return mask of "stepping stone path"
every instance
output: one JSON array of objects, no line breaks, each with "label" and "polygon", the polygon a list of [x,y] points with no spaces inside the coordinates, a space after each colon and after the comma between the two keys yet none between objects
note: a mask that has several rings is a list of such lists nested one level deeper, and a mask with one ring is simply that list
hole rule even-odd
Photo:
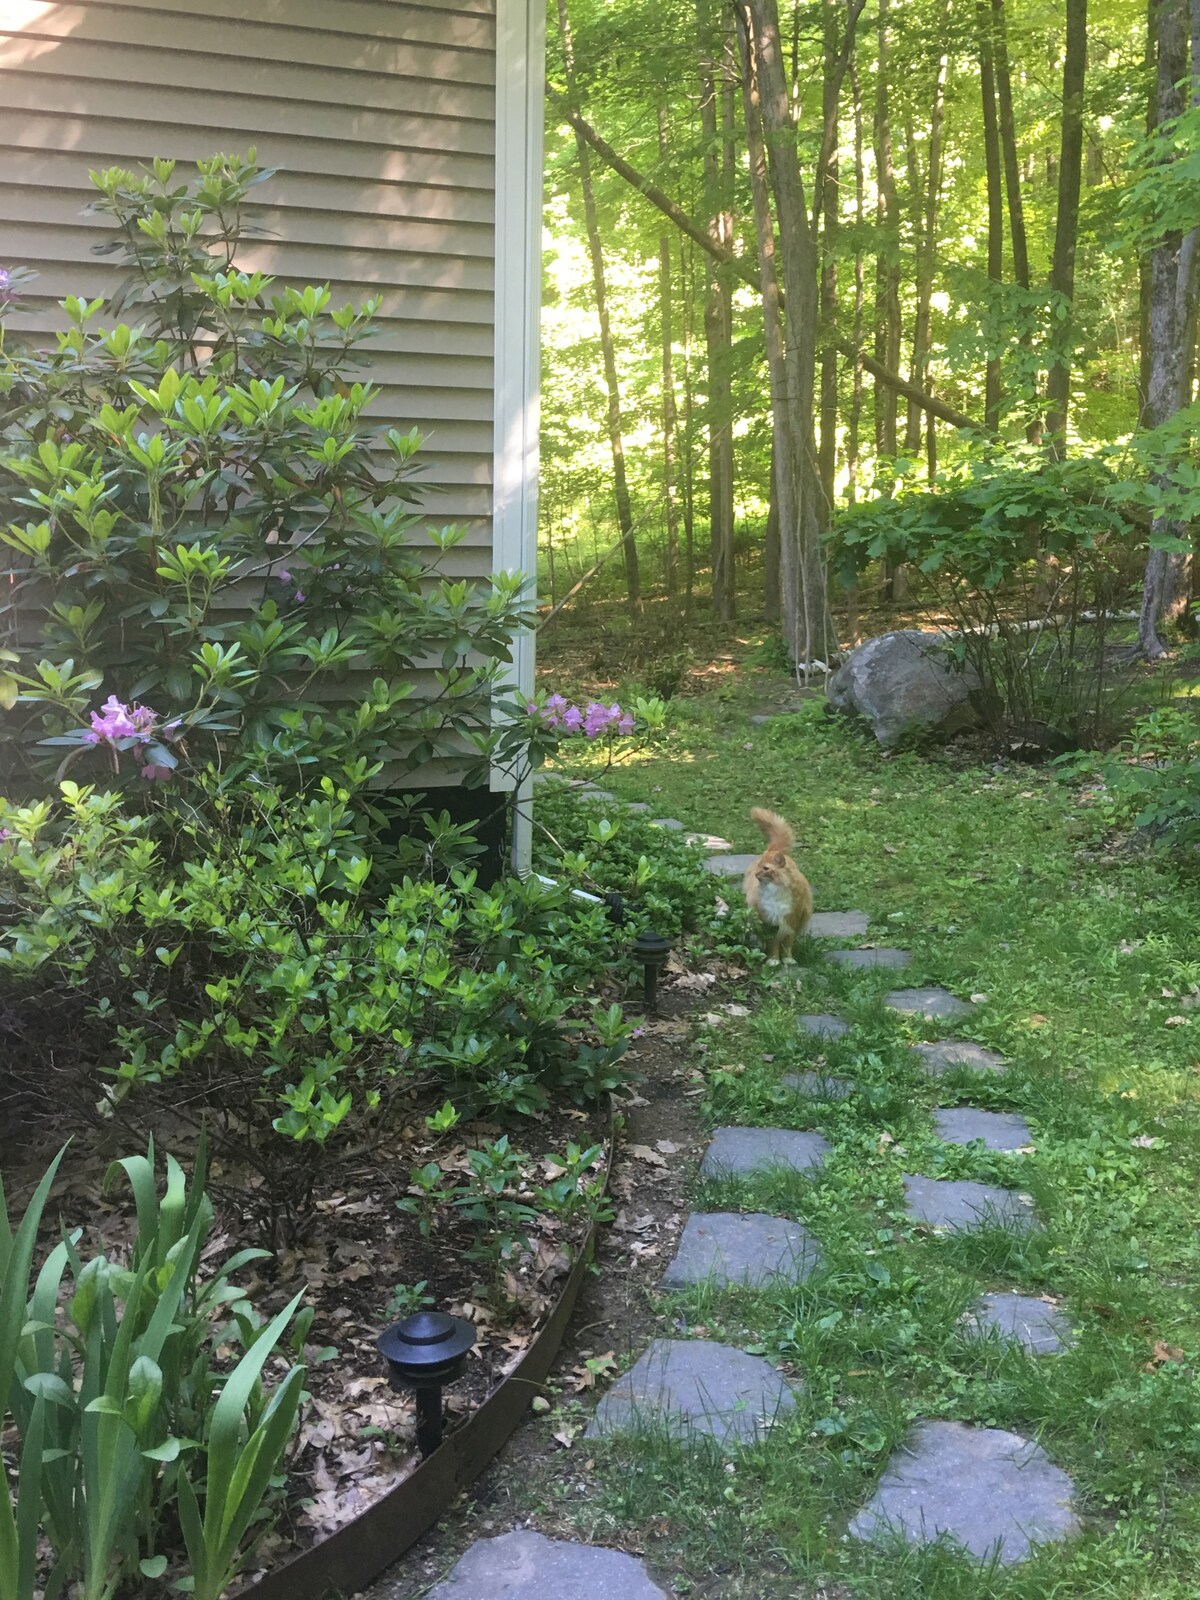
[{"label": "stepping stone path", "polygon": [[759,857],[755,852],[744,854],[719,854],[709,857],[704,864],[707,870],[716,876],[729,877],[741,877],[745,872]]},{"label": "stepping stone path", "polygon": [[980,1338],[996,1331],[1004,1340],[1018,1343],[1031,1354],[1057,1353],[1075,1343],[1068,1320],[1057,1307],[1041,1299],[1013,1293],[995,1293],[983,1296],[971,1308],[964,1321],[966,1332]]},{"label": "stepping stone path", "polygon": [[[790,1386],[765,1359],[715,1341],[655,1339],[629,1371],[616,1381],[600,1402],[585,1435],[591,1439],[612,1432],[659,1426],[674,1439],[706,1435],[725,1445],[762,1437],[776,1419],[795,1407],[795,1397]],[[626,1600],[624,1589],[596,1590],[595,1594],[618,1594]],[[544,1594],[558,1600],[558,1592],[548,1588]]]},{"label": "stepping stone path", "polygon": [[899,1534],[911,1542],[929,1543],[946,1534],[980,1560],[996,1551],[1005,1565],[1024,1559],[1037,1544],[1062,1540],[1078,1531],[1079,1524],[1072,1507],[1073,1483],[1066,1473],[1054,1466],[1038,1444],[1001,1429],[975,1428],[954,1421],[926,1421],[918,1424],[903,1446],[891,1458],[874,1496],[849,1525],[850,1536],[864,1541]]},{"label": "stepping stone path", "polygon": [[[947,1537],[975,1557],[1020,1562],[1037,1544],[1067,1538],[1078,1530],[1071,1481],[1035,1442],[1003,1430],[930,1419],[918,1424],[892,1457],[872,1499],[850,1522],[850,1536],[864,1541],[896,1536],[921,1544]],[[713,1341],[656,1339],[599,1403],[587,1437],[658,1423],[676,1438],[705,1434],[724,1444],[758,1437],[776,1416],[795,1407],[795,1394],[765,1359]],[[801,1284],[823,1259],[820,1245],[798,1222],[765,1214],[724,1212],[689,1216],[661,1284],[668,1289],[701,1284],[758,1285],[774,1277]],[[960,1231],[997,1223],[1025,1233],[1037,1225],[1030,1197],[994,1184],[905,1174],[906,1215],[937,1230]],[[716,1130],[700,1165],[702,1177],[740,1177],[772,1169],[812,1172],[823,1164],[831,1148],[820,1134],[787,1129],[727,1127]],[[999,1336],[1037,1355],[1061,1350],[1073,1341],[1069,1322],[1052,1303],[1013,1293],[988,1293],[976,1301],[962,1320],[969,1337]],[[934,1111],[937,1134],[945,1143],[1014,1152],[1032,1144],[1031,1129],[1020,1115],[952,1105]],[[923,1072],[934,1079],[959,1069],[996,1073],[1007,1070],[1003,1057],[973,1042],[945,1039],[911,1046]],[[940,986],[894,990],[883,1001],[893,1011],[932,1020],[969,1017],[977,1007]],[[781,1088],[826,1103],[849,1098],[858,1087],[849,1079],[809,1069],[784,1076]],[[913,960],[908,950],[882,946],[834,949],[825,961],[858,970],[901,969]],[[853,940],[867,935],[870,918],[861,911],[816,912],[807,931],[815,939]],[[486,1595],[575,1600],[576,1593],[556,1571],[529,1565],[531,1588],[492,1585]],[[733,853],[730,843],[713,835],[684,833],[712,851],[705,868],[717,877],[740,878],[758,855]],[[820,1040],[844,1037],[850,1026],[834,1014],[806,1014],[797,1018],[799,1032]],[[590,1578],[589,1596],[610,1592],[641,1600],[645,1575],[634,1561],[637,1578]],[[442,1587],[431,1600],[476,1600],[476,1589]],[[682,829],[677,819],[656,819],[663,828]],[[589,1550],[600,1559],[617,1553]]]},{"label": "stepping stone path", "polygon": [[879,968],[898,969],[910,965],[912,958],[911,952],[893,947],[865,947],[861,948],[835,950],[827,953],[824,958],[827,962],[862,970]]},{"label": "stepping stone path", "polygon": [[684,831],[684,825],[680,820],[673,818],[660,818],[656,819],[652,819],[652,825],[671,831]]},{"label": "stepping stone path", "polygon": [[530,1530],[517,1530],[495,1538],[479,1540],[465,1552],[445,1580],[429,1591],[427,1600],[563,1600],[596,1600],[600,1596],[620,1596],[622,1600],[667,1600],[666,1592],[651,1581],[643,1563],[626,1553],[597,1546],[550,1539]]},{"label": "stepping stone path", "polygon": [[762,1213],[713,1213],[694,1213],[687,1219],[676,1254],[661,1279],[664,1288],[683,1288],[699,1284],[759,1286],[771,1279],[780,1278],[795,1284],[804,1282],[821,1262],[821,1252],[815,1240],[798,1222]]},{"label": "stepping stone path", "polygon": [[974,1009],[974,1004],[962,1000],[947,990],[938,986],[921,988],[903,989],[890,992],[884,999],[884,1006],[904,1014],[919,1015],[929,1020],[961,1018],[971,1014]]},{"label": "stepping stone path", "polygon": [[798,1022],[803,1031],[815,1037],[836,1038],[846,1035],[849,1031],[849,1026],[841,1019],[830,1014],[807,1014],[799,1017]]},{"label": "stepping stone path", "polygon": [[845,1099],[855,1092],[855,1085],[851,1080],[834,1075],[829,1075],[814,1071],[806,1071],[787,1075],[781,1079],[781,1086],[798,1094],[817,1100],[834,1101]]},{"label": "stepping stone path", "polygon": [[723,1127],[716,1130],[701,1162],[700,1173],[701,1178],[717,1178],[748,1175],[780,1168],[804,1172],[822,1166],[831,1147],[819,1134],[775,1128]]},{"label": "stepping stone path", "polygon": [[853,910],[844,912],[814,912],[807,930],[809,936],[815,938],[849,938],[866,936],[869,925],[868,914]]},{"label": "stepping stone path", "polygon": [[919,1057],[924,1070],[931,1076],[938,1076],[961,1067],[980,1071],[1001,1072],[1006,1071],[1006,1063],[1000,1055],[969,1041],[939,1041],[912,1045],[911,1049]]},{"label": "stepping stone path", "polygon": [[1027,1122],[1018,1115],[1010,1113],[996,1113],[971,1107],[939,1108],[934,1113],[935,1128],[939,1138],[947,1143],[966,1145],[980,1139],[988,1149],[996,1151],[1015,1150],[1030,1146],[1034,1140]]},{"label": "stepping stone path", "polygon": [[1014,1191],[996,1185],[968,1180],[933,1179],[914,1175],[903,1175],[907,1216],[936,1228],[959,1231],[992,1224],[1010,1227],[1021,1232],[1032,1231],[1036,1221],[1031,1202]]}]

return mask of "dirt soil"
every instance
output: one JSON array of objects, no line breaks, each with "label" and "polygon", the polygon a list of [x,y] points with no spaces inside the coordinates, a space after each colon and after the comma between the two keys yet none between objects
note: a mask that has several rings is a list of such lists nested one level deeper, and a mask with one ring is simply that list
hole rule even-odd
[{"label": "dirt soil", "polygon": [[[660,1018],[649,1024],[631,1052],[631,1063],[642,1077],[624,1106],[622,1131],[611,1183],[617,1217],[601,1234],[594,1273],[588,1278],[547,1387],[550,1401],[580,1396],[590,1409],[590,1390],[607,1386],[610,1372],[624,1370],[661,1326],[650,1303],[666,1263],[672,1257],[689,1208],[689,1190],[705,1137],[699,1106],[705,1088],[697,1056],[689,1045],[696,996],[675,989],[664,993]],[[471,1542],[529,1526],[550,1537],[578,1538],[578,1532],[547,1503],[552,1485],[558,1498],[581,1500],[593,1492],[594,1480],[580,1421],[532,1411],[472,1489],[459,1498],[436,1527],[358,1600],[415,1600],[442,1577]],[[640,1539],[625,1546],[654,1567],[654,1548]],[[616,1545],[620,1535],[615,1532],[604,1541]],[[712,995],[698,1009],[709,1009]]]}]

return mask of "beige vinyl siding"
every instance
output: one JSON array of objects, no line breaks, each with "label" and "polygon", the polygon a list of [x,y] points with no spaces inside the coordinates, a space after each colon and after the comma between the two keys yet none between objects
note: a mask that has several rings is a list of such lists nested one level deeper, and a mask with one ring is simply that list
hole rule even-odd
[{"label": "beige vinyl siding", "polygon": [[57,301],[69,293],[104,295],[120,282],[120,268],[92,253],[105,219],[81,214],[93,196],[87,171],[167,155],[182,161],[255,146],[261,163],[280,169],[251,212],[267,236],[247,242],[242,259],[291,283],[330,283],[336,303],[381,297],[369,375],[380,391],[370,411],[382,423],[419,428],[427,438],[420,481],[429,488],[424,507],[432,524],[464,523],[468,536],[447,565],[458,576],[490,573],[493,451],[495,0],[222,0],[207,0],[200,15],[181,0],[101,0],[59,5],[35,0],[7,0],[0,8],[0,261],[32,267],[39,275],[28,316],[13,327],[47,335],[58,323]]}]

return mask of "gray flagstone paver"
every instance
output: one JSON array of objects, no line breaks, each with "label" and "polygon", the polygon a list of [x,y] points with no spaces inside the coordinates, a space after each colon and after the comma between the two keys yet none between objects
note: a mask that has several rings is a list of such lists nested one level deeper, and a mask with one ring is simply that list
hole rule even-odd
[{"label": "gray flagstone paver", "polygon": [[658,1426],[677,1439],[706,1434],[722,1444],[745,1441],[763,1436],[775,1420],[795,1407],[794,1390],[765,1359],[715,1341],[656,1339],[602,1399],[587,1430],[587,1437]]},{"label": "gray flagstone paver", "polygon": [[781,1278],[793,1284],[805,1281],[821,1262],[820,1246],[798,1222],[763,1213],[701,1212],[688,1216],[675,1255],[661,1279],[664,1288],[681,1288],[699,1284],[758,1286],[771,1279]]},{"label": "gray flagstone paver", "polygon": [[826,962],[863,970],[878,969],[898,969],[911,965],[912,955],[909,951],[893,947],[864,947],[831,951],[826,953],[824,958]]},{"label": "gray flagstone paver", "polygon": [[903,1179],[907,1214],[914,1219],[938,1228],[953,1230],[969,1229],[993,1224],[1028,1232],[1036,1225],[1032,1202],[1015,1191],[997,1185],[967,1180],[936,1179],[906,1174]]},{"label": "gray flagstone paver", "polygon": [[804,1071],[785,1075],[781,1080],[781,1085],[792,1092],[818,1100],[833,1101],[845,1099],[855,1092],[855,1084],[847,1078],[815,1071]]},{"label": "gray flagstone paver", "polygon": [[667,1600],[666,1592],[651,1581],[643,1562],[626,1553],[605,1547],[551,1539],[526,1528],[472,1543],[443,1581],[430,1590],[426,1600],[601,1600],[608,1596],[622,1600]]},{"label": "gray flagstone paver", "polygon": [[1006,1070],[1006,1064],[1002,1056],[971,1041],[942,1040],[934,1042],[914,1044],[911,1048],[919,1058],[923,1068],[930,1076],[938,1076],[960,1067],[981,1071],[1000,1072]]},{"label": "gray flagstone paver", "polygon": [[869,925],[869,914],[856,910],[843,911],[815,911],[806,930],[811,938],[845,938],[862,937],[867,933]]},{"label": "gray flagstone paver", "polygon": [[849,1025],[841,1019],[831,1014],[804,1014],[797,1019],[803,1032],[817,1037],[834,1038],[842,1037],[849,1032]]},{"label": "gray flagstone paver", "polygon": [[961,999],[940,986],[929,986],[921,988],[902,989],[891,992],[885,996],[884,1003],[888,1008],[906,1014],[919,1015],[927,1019],[954,1019],[970,1015],[974,1009],[974,1005]]},{"label": "gray flagstone paver", "polygon": [[1056,1306],[1038,1298],[1012,1293],[991,1293],[983,1296],[972,1306],[964,1320],[966,1331],[977,1336],[985,1336],[994,1331],[1002,1338],[1021,1344],[1031,1354],[1055,1354],[1075,1342],[1068,1319]]},{"label": "gray flagstone paver", "polygon": [[964,1145],[980,1139],[988,1149],[998,1151],[1015,1150],[1030,1146],[1033,1141],[1032,1131],[1023,1117],[1013,1113],[999,1113],[968,1106],[941,1108],[934,1111],[935,1128],[939,1138],[949,1144]]},{"label": "gray flagstone paver", "polygon": [[822,1165],[831,1148],[827,1140],[815,1133],[768,1127],[737,1127],[719,1127],[714,1133],[700,1166],[700,1176],[710,1178],[744,1175],[780,1168],[806,1172]]}]

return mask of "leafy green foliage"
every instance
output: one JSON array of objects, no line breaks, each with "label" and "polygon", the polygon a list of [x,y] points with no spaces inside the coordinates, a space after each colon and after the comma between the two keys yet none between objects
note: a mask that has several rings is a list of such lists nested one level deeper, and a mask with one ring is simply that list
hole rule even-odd
[{"label": "leafy green foliage", "polygon": [[[337,308],[327,287],[291,288],[236,267],[246,194],[269,175],[249,157],[201,161],[195,183],[179,184],[169,161],[143,177],[116,169],[95,175],[98,209],[112,216],[118,233],[109,247],[131,275],[112,310],[134,310],[136,322],[107,325],[102,301],[67,298],[68,329],[49,350],[0,343],[0,536],[10,556],[2,619],[17,654],[18,714],[4,720],[8,771],[27,780],[81,760],[94,778],[108,754],[115,776],[139,782],[114,749],[92,743],[86,719],[100,692],[149,706],[172,737],[142,751],[148,777],[218,763],[229,780],[377,774],[385,761],[404,772],[452,751],[465,763],[467,782],[481,782],[493,758],[513,759],[524,735],[491,713],[515,631],[530,620],[524,580],[514,573],[480,584],[444,577],[440,562],[464,538],[462,527],[427,528],[413,510],[420,436],[372,427],[366,415],[376,388],[355,377],[379,302]],[[412,695],[417,662],[431,665],[429,693]]]},{"label": "leafy green foliage", "polygon": [[[269,1394],[261,1380],[265,1362],[278,1356],[300,1296],[263,1326],[232,1277],[266,1252],[244,1249],[216,1267],[202,1260],[213,1222],[202,1142],[191,1187],[175,1159],[166,1157],[166,1189],[159,1195],[154,1151],[114,1163],[108,1179],[124,1174],[137,1202],[137,1229],[127,1265],[97,1253],[83,1260],[71,1234],[49,1253],[28,1293],[34,1238],[61,1155],[46,1173],[15,1235],[10,1230],[0,1187],[0,1378],[20,1447],[16,1516],[7,1487],[0,1503],[0,1587],[15,1600],[68,1591],[86,1600],[143,1592],[139,1578],[158,1580],[167,1570],[180,1522],[188,1560],[176,1583],[206,1600],[218,1599],[245,1560],[252,1528],[258,1538],[279,1506],[272,1488],[303,1398],[304,1367],[294,1364]],[[231,1368],[224,1347],[242,1348]]]},{"label": "leafy green foliage", "polygon": [[1181,708],[1166,706],[1136,721],[1119,754],[1102,762],[1103,776],[1119,820],[1144,830],[1160,843],[1174,849],[1190,849],[1200,845],[1200,719]]}]

